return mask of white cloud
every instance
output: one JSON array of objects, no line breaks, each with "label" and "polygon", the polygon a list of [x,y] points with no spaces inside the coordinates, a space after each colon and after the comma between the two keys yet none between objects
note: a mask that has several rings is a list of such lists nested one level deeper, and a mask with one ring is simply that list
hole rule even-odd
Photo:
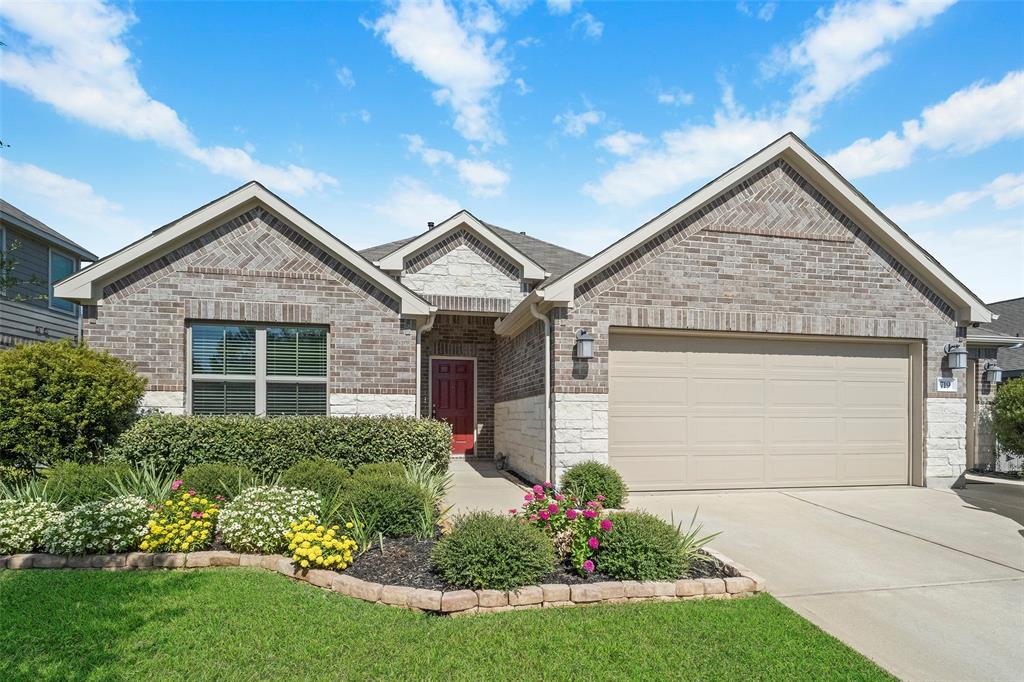
[{"label": "white cloud", "polygon": [[510,176],[487,160],[479,160],[461,159],[455,165],[461,180],[470,187],[470,191],[473,195],[483,197],[494,197],[502,194],[510,180]]},{"label": "white cloud", "polygon": [[136,20],[134,15],[96,0],[74,3],[0,3],[0,14],[15,30],[29,37],[31,48],[5,48],[0,78],[7,84],[51,105],[64,115],[136,140],[148,140],[173,149],[204,165],[212,172],[243,180],[256,178],[284,192],[299,194],[337,184],[337,180],[329,175],[295,165],[273,166],[256,161],[242,148],[202,147],[174,109],[150,96],[139,81],[133,56],[124,43],[124,36]]},{"label": "white cloud", "polygon": [[741,0],[736,6],[737,11],[748,17],[755,17],[760,20],[766,22],[771,21],[777,9],[777,2],[768,2],[760,3],[756,9],[752,8],[748,2]]},{"label": "white cloud", "polygon": [[794,99],[790,106],[793,115],[816,116],[824,105],[853,88],[867,76],[887,64],[891,58],[886,48],[916,29],[929,24],[933,18],[947,9],[955,0],[938,0],[931,2],[898,2],[891,0],[871,0],[863,3],[839,2],[828,11],[818,10],[816,24],[806,30],[799,40],[784,50],[778,51],[770,64],[766,65],[767,71],[792,71],[801,75],[794,89]]},{"label": "white cloud", "polygon": [[996,209],[1007,209],[1024,204],[1024,173],[1018,174],[1009,173],[1000,176],[977,190],[955,192],[937,202],[920,201],[912,203],[892,206],[886,209],[886,214],[900,225],[939,218],[965,210],[985,199],[991,199]]},{"label": "white cloud", "polygon": [[18,163],[0,157],[0,185],[4,187],[5,198],[47,223],[69,238],[101,256],[140,235],[142,231],[138,224],[124,216],[122,206],[97,194],[91,185],[76,179],[68,178],[28,163]]},{"label": "white cloud", "polygon": [[580,4],[583,0],[547,0],[547,6],[549,13],[557,15],[564,15],[570,13],[575,5]]},{"label": "white cloud", "polygon": [[954,93],[944,101],[924,109],[920,117],[903,122],[901,131],[890,131],[876,139],[862,138],[829,157],[829,161],[848,177],[855,178],[906,167],[912,162],[915,152],[921,148],[967,155],[1001,140],[1021,137],[1024,133],[1024,71],[1009,72],[1000,82],[992,84],[976,83]]},{"label": "white cloud", "polygon": [[679,88],[670,88],[666,90],[659,91],[657,95],[657,100],[659,104],[674,106],[687,106],[693,103],[694,99],[694,95]]},{"label": "white cloud", "polygon": [[344,65],[336,70],[335,74],[339,82],[346,88],[351,89],[355,87],[356,83],[354,76],[350,68]]},{"label": "white cloud", "polygon": [[365,109],[360,109],[349,112],[344,112],[339,115],[339,119],[343,124],[347,124],[351,120],[357,120],[365,124],[371,123],[372,117],[372,113]]},{"label": "white cloud", "polygon": [[372,208],[375,212],[387,218],[398,228],[422,231],[428,221],[439,222],[455,214],[460,208],[456,201],[432,191],[420,181],[409,177],[401,177],[394,182],[389,196],[381,203]]},{"label": "white cloud", "polygon": [[510,180],[510,176],[489,161],[478,159],[460,159],[450,152],[428,146],[420,135],[413,134],[403,136],[407,143],[409,152],[418,155],[422,161],[432,168],[446,166],[454,168],[463,184],[467,186],[474,196],[492,197],[501,195]]},{"label": "white cloud", "polygon": [[599,123],[604,120],[605,112],[589,109],[580,113],[570,110],[558,115],[554,118],[553,123],[562,127],[563,134],[573,137],[581,137],[586,134],[588,127]]},{"label": "white cloud", "polygon": [[598,141],[598,145],[610,152],[619,156],[630,156],[639,148],[647,144],[648,140],[643,134],[621,130],[607,136]]},{"label": "white cloud", "polygon": [[572,25],[573,30],[581,30],[584,36],[593,40],[597,40],[601,38],[603,34],[604,26],[603,22],[599,21],[591,14],[587,12],[580,15],[575,19]]},{"label": "white cloud", "polygon": [[951,231],[929,230],[911,232],[910,236],[938,260],[949,268],[954,275],[983,300],[990,301],[1004,300],[1024,295],[1024,268],[1020,267],[1024,259],[1024,224],[1018,219],[990,225],[957,229]]},{"label": "white cloud", "polygon": [[513,81],[519,95],[523,95],[527,94],[533,90],[528,86],[523,78],[517,78]]},{"label": "white cloud", "polygon": [[506,81],[509,73],[499,54],[504,44],[501,40],[489,45],[481,28],[475,23],[461,23],[454,9],[441,0],[416,1],[401,0],[392,10],[372,24],[372,28],[391,48],[395,55],[437,86],[433,96],[436,103],[449,105],[455,113],[454,127],[466,139],[487,144],[504,142],[496,110],[498,97],[495,90]]},{"label": "white cloud", "polygon": [[777,53],[764,67],[770,75],[791,71],[800,74],[790,103],[776,103],[762,111],[748,113],[735,103],[731,87],[725,86],[722,102],[711,123],[687,125],[661,133],[661,146],[647,150],[632,159],[618,163],[598,180],[585,185],[583,191],[600,203],[636,204],[661,194],[677,191],[692,181],[705,179],[747,156],[789,130],[803,136],[812,130],[825,104],[853,88],[864,78],[888,62],[886,48],[913,30],[929,23],[931,19],[950,5],[950,0],[928,3],[899,3],[888,0],[871,0],[860,4],[840,2],[827,12],[819,11],[813,26],[809,27],[798,41]]}]

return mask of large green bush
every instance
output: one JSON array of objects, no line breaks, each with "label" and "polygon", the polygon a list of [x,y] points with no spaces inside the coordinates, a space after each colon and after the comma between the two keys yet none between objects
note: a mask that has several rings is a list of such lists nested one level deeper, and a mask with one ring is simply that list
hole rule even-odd
[{"label": "large green bush", "polygon": [[429,493],[416,484],[401,478],[365,477],[353,477],[346,484],[340,511],[342,516],[350,515],[353,508],[359,518],[353,520],[365,524],[372,539],[379,533],[391,538],[408,537],[416,535],[424,535],[425,531],[432,528],[435,510],[435,502]]},{"label": "large green bush", "polygon": [[618,580],[664,581],[680,578],[689,566],[692,559],[683,537],[677,528],[656,516],[643,512],[622,512],[609,515],[613,528],[602,539],[597,561],[599,569],[604,573]]},{"label": "large green bush", "polygon": [[185,468],[181,475],[182,484],[181,488],[186,491],[193,490],[202,497],[213,498],[222,496],[230,500],[237,496],[240,492],[254,483],[256,479],[251,470],[241,465],[215,462],[208,462]]},{"label": "large green bush", "polygon": [[381,462],[379,463],[369,463],[358,466],[352,473],[353,478],[405,478],[406,468],[400,462]]},{"label": "large green bush", "polygon": [[463,588],[508,590],[536,583],[554,569],[555,554],[552,542],[540,529],[521,523],[517,519],[488,512],[474,512],[456,521],[450,533],[438,542],[432,553],[432,565],[448,584]]},{"label": "large green bush", "polygon": [[561,486],[562,492],[575,497],[582,502],[595,499],[600,495],[604,497],[603,506],[610,508],[622,508],[628,492],[626,485],[618,472],[610,466],[599,462],[589,461],[571,466],[562,477]]},{"label": "large green bush", "polygon": [[993,406],[993,424],[997,439],[1000,445],[1016,455],[1024,455],[1024,378],[1014,378],[998,386]]},{"label": "large green bush", "polygon": [[185,416],[155,415],[142,418],[120,437],[108,454],[108,458],[136,463],[152,460],[157,466],[181,471],[186,466],[207,462],[237,463],[246,465],[258,475],[267,476],[282,472],[302,459],[328,459],[350,470],[364,463],[395,461],[404,464],[427,459],[446,471],[450,454],[451,433],[449,425],[439,421],[406,417],[319,417]]},{"label": "large green bush", "polygon": [[347,469],[332,461],[317,459],[299,461],[283,472],[278,484],[286,488],[298,488],[311,490],[328,499],[339,493],[349,479],[350,475]]},{"label": "large green bush", "polygon": [[66,341],[19,345],[0,354],[0,463],[24,466],[61,460],[92,461],[134,421],[145,387],[145,380],[136,374],[133,366],[108,353],[92,349]]},{"label": "large green bush", "polygon": [[104,501],[116,497],[115,488],[119,477],[123,479],[129,475],[129,467],[124,463],[94,464],[81,464],[77,462],[69,461],[57,463],[47,470],[47,486],[54,496],[60,499],[62,507],[69,509],[89,502]]}]

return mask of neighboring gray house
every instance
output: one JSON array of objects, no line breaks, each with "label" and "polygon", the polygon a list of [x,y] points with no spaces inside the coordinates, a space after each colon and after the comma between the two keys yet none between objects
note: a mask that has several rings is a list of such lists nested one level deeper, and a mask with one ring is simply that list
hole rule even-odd
[{"label": "neighboring gray house", "polygon": [[992,321],[989,309],[793,134],[789,133],[591,258],[490,224],[463,210],[415,237],[356,252],[261,185],[251,182],[60,282],[56,293],[85,306],[84,339],[134,362],[150,382],[144,404],[175,413],[332,414],[430,414],[453,424],[453,454],[500,458],[530,480],[555,479],[574,462],[599,459],[618,468],[633,490],[657,490],[933,483],[960,475],[966,464],[968,380],[965,369],[951,369],[947,347],[964,343],[969,326]]},{"label": "neighboring gray house", "polygon": [[96,256],[50,227],[5,201],[0,199],[0,252],[15,263],[11,275],[17,284],[0,293],[0,349],[10,347],[17,343],[79,337],[81,308],[72,302],[53,296],[52,284],[79,270],[82,262],[98,260]]}]

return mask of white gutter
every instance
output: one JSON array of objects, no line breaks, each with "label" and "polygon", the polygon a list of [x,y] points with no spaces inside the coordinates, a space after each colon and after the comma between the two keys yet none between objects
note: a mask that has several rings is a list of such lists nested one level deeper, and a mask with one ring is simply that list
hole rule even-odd
[{"label": "white gutter", "polygon": [[422,334],[429,331],[432,327],[436,318],[436,312],[431,312],[423,326],[416,331],[416,356],[415,377],[416,385],[415,398],[416,402],[415,409],[415,416],[420,418],[422,409],[421,391],[422,389],[421,382],[422,369],[421,364],[421,354]]},{"label": "white gutter", "polygon": [[530,314],[537,319],[543,321],[545,341],[544,346],[544,381],[545,409],[545,469],[547,480],[554,483],[555,479],[551,454],[551,405],[552,399],[550,379],[550,364],[551,330],[550,321],[547,316],[539,312],[537,304],[531,303],[529,309]]}]

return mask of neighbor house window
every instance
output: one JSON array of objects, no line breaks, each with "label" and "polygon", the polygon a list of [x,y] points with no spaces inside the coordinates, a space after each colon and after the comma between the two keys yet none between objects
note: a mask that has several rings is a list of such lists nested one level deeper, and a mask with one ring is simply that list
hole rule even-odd
[{"label": "neighbor house window", "polygon": [[191,355],[190,368],[191,412],[202,415],[251,414],[272,416],[289,415],[327,415],[327,330],[322,328],[235,325],[194,324],[189,327]]},{"label": "neighbor house window", "polygon": [[49,304],[50,308],[60,310],[71,313],[75,312],[76,308],[74,303],[54,296],[54,285],[61,280],[69,276],[75,272],[75,260],[52,250],[49,253]]}]

